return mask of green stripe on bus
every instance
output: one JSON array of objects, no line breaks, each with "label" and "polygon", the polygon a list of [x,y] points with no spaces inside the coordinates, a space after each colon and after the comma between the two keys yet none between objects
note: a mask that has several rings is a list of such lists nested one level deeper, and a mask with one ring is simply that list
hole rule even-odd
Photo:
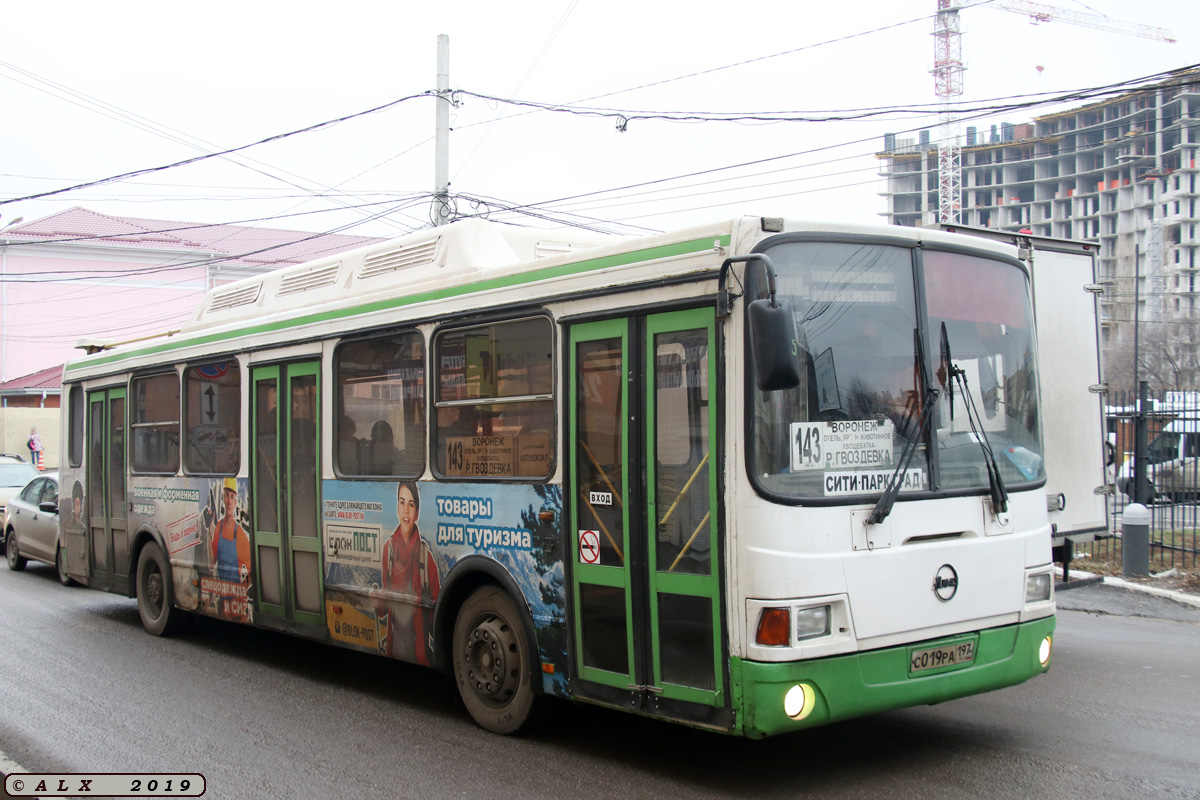
[{"label": "green stripe on bus", "polygon": [[[197,345],[201,345],[377,312],[425,302],[502,289],[619,266],[627,266],[641,262],[697,253],[712,249],[716,246],[727,247],[732,239],[728,234],[673,244],[583,261],[565,264],[479,281],[474,283],[358,305],[353,307],[306,315],[272,323],[261,324],[215,334],[202,335],[91,359],[86,363],[89,367],[103,365]],[[66,372],[79,363],[67,362]]]}]

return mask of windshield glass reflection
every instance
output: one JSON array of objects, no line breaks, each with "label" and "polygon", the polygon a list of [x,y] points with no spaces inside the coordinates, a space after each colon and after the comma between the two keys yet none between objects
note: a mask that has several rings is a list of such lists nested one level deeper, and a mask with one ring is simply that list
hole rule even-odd
[{"label": "windshield glass reflection", "polygon": [[[768,493],[799,499],[855,497],[880,493],[892,475],[905,444],[912,438],[914,452],[900,477],[902,494],[928,490],[989,489],[989,479],[981,440],[989,439],[1005,484],[1011,487],[1043,477],[1037,413],[1037,384],[1027,279],[1015,265],[953,253],[925,251],[923,270],[917,271],[912,250],[875,244],[785,241],[767,251],[776,266],[779,295],[791,297],[805,369],[797,389],[771,392],[750,389],[750,464],[758,484]],[[940,337],[945,322],[951,362],[962,372],[966,393],[957,380],[952,396]],[[927,397],[924,374],[939,397],[923,435],[918,424]],[[760,269],[747,273],[748,297],[766,296]],[[964,403],[975,402],[981,426],[972,431]],[[929,319],[918,320],[918,279]]]}]

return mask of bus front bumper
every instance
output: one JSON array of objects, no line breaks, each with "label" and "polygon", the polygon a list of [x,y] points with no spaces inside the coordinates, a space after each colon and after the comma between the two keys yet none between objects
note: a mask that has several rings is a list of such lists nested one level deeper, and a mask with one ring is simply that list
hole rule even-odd
[{"label": "bus front bumper", "polygon": [[[1050,669],[1049,641],[1055,629],[1055,616],[1020,624],[879,650],[799,662],[771,663],[731,659],[737,733],[754,739],[888,710],[936,703],[1018,684]],[[974,644],[971,662],[929,667],[931,657],[949,653],[968,641]],[[912,671],[916,660],[925,669]]]}]

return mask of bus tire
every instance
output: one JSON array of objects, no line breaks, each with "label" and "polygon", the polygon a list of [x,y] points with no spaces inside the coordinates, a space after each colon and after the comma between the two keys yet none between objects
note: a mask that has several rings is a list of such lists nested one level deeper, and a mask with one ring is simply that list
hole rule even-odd
[{"label": "bus tire", "polygon": [[148,542],[142,549],[139,556],[136,578],[137,598],[139,615],[146,632],[156,636],[169,636],[178,630],[183,623],[185,612],[172,606],[171,577],[169,564],[160,546],[154,542]]},{"label": "bus tire", "polygon": [[474,591],[458,611],[453,634],[453,653],[454,673],[460,696],[474,720],[483,728],[499,734],[514,734],[524,729],[533,721],[540,696],[533,691],[531,684],[531,648],[518,608],[509,595],[499,586],[487,585]]},{"label": "bus tire", "polygon": [[19,554],[18,544],[16,540],[15,531],[9,529],[6,539],[6,553],[9,570],[18,571],[24,570],[27,563],[27,559]]},{"label": "bus tire", "polygon": [[77,585],[77,582],[68,575],[66,571],[63,548],[60,544],[56,550],[55,565],[59,582],[64,586],[68,587]]}]

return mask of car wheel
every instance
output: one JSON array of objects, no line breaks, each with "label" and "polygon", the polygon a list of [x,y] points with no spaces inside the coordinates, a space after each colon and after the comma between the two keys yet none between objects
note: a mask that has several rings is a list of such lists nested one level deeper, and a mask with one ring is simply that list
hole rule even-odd
[{"label": "car wheel", "polygon": [[531,684],[531,648],[519,610],[507,593],[498,586],[486,586],[477,590],[468,598],[459,611],[454,628],[453,641],[454,673],[459,692],[471,716],[485,729],[502,734],[516,734],[533,721],[541,696],[533,691]]},{"label": "car wheel", "polygon": [[56,551],[55,565],[57,572],[59,582],[64,586],[73,586],[78,583],[66,573],[65,562],[63,548],[59,545]]},{"label": "car wheel", "polygon": [[14,531],[9,530],[6,539],[6,553],[9,568],[14,571],[19,571],[24,570],[28,560],[19,554],[17,539]]},{"label": "car wheel", "polygon": [[146,631],[155,636],[167,636],[177,631],[183,623],[186,612],[173,606],[172,599],[170,566],[158,543],[150,542],[143,547],[138,560],[136,583],[139,615]]}]

